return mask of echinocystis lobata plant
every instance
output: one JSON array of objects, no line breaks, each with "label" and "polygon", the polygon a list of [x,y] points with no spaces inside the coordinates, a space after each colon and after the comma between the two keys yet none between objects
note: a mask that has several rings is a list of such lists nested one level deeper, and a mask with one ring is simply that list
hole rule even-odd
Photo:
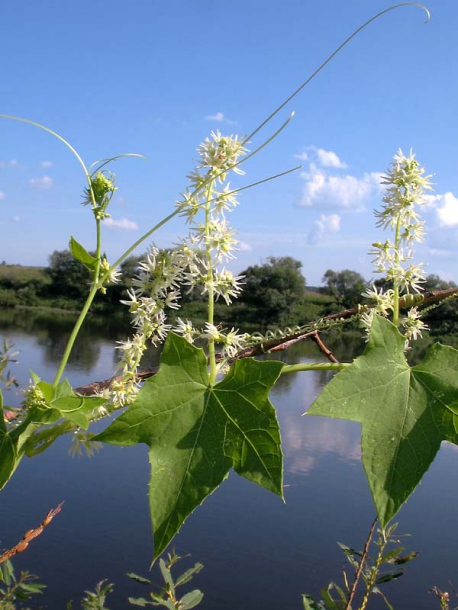
[{"label": "echinocystis lobata plant", "polygon": [[[93,214],[97,234],[94,254],[71,237],[71,254],[89,269],[93,277],[89,293],[52,382],[34,375],[19,413],[4,407],[8,415],[0,419],[0,487],[4,486],[13,475],[24,455],[32,456],[48,448],[62,433],[77,432],[79,440],[125,446],[147,444],[151,469],[149,500],[154,534],[154,557],[161,555],[192,511],[223,482],[232,468],[242,476],[283,497],[283,469],[280,433],[274,408],[268,394],[280,375],[315,370],[339,371],[308,411],[312,415],[358,420],[362,425],[363,463],[374,500],[382,532],[418,484],[444,439],[458,445],[456,409],[458,352],[447,346],[433,345],[420,365],[409,367],[404,350],[424,329],[421,306],[430,306],[429,296],[422,294],[422,269],[412,262],[414,243],[424,236],[418,209],[431,182],[413,156],[398,152],[383,182],[388,188],[378,218],[379,227],[394,230],[393,240],[373,244],[376,269],[386,277],[386,291],[370,289],[367,303],[354,312],[369,333],[365,353],[351,363],[307,363],[292,365],[250,357],[290,343],[340,322],[337,315],[267,337],[221,326],[215,318],[215,302],[219,299],[229,305],[241,292],[244,280],[226,268],[238,249],[236,235],[228,220],[238,203],[239,194],[255,184],[233,187],[228,179],[241,180],[242,166],[276,137],[290,121],[292,114],[275,133],[249,151],[249,147],[261,129],[324,68],[340,49],[368,24],[388,12],[403,6],[419,6],[429,14],[426,8],[416,3],[403,3],[384,10],[361,26],[282,104],[246,138],[214,132],[198,147],[199,164],[188,176],[189,185],[166,218],[160,220],[112,264],[103,255],[103,223],[116,188],[114,175],[107,170],[109,164],[127,154],[100,161],[89,169],[71,145],[54,131],[22,118],[8,117],[39,127],[59,139],[75,155],[85,174],[84,200]],[[119,369],[111,384],[90,395],[75,391],[63,375],[75,340],[96,294],[118,278],[118,266],[141,244],[175,216],[183,216],[189,231],[164,252],[152,244],[144,261],[140,265],[125,303],[132,316],[133,336],[118,345],[120,356]],[[207,319],[202,328],[180,317],[170,322],[169,311],[179,309],[182,292],[199,291],[207,300]],[[137,372],[147,345],[164,343],[159,371],[141,386]],[[92,422],[111,416],[109,425],[95,437],[90,430]],[[298,168],[262,180],[264,182]]]}]

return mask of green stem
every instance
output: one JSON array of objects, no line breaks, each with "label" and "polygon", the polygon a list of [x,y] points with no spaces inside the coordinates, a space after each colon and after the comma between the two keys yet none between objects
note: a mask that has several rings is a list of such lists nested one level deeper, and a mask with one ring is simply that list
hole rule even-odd
[{"label": "green stem", "polygon": [[97,285],[93,284],[83,308],[80,313],[68,341],[57,372],[52,385],[56,387],[62,376],[66,366],[77,336],[82,325],[93,301],[98,289]]},{"label": "green stem", "polygon": [[362,574],[365,566],[368,555],[369,549],[375,529],[378,518],[376,517],[373,522],[366,540],[362,556],[361,556],[358,567],[355,573],[355,575],[349,594],[345,610],[351,610],[351,605],[353,601]]},{"label": "green stem", "polygon": [[380,534],[383,539],[379,544],[379,549],[375,563],[371,571],[370,579],[366,583],[366,590],[359,610],[365,610],[370,596],[375,585],[380,568],[383,562],[383,555],[388,541],[387,540],[385,532],[385,529],[382,529]]},{"label": "green stem", "polygon": [[416,2],[403,2],[384,9],[368,20],[358,28],[348,37],[344,41],[300,86],[282,103],[251,133],[244,139],[244,143],[250,140],[268,123],[295,97],[320,73],[347,44],[363,30],[372,23],[387,13],[402,7],[412,6],[416,6],[424,10],[427,16],[426,24],[430,18],[430,12],[423,4]]},{"label": "green stem", "polygon": [[344,369],[350,366],[350,363],[329,363],[323,362],[321,363],[302,363],[291,365],[285,365],[282,369],[281,374],[292,373],[304,371],[339,371]]},{"label": "green stem", "polygon": [[[53,386],[56,387],[60,380],[63,374],[73,348],[74,344],[96,294],[99,288],[101,257],[101,224],[100,220],[96,219],[96,252],[95,257],[97,261],[93,276],[92,285],[84,306],[75,324],[68,341],[57,372],[53,382]],[[92,199],[94,200],[92,185],[90,190]]]},{"label": "green stem", "polygon": [[[397,328],[399,325],[399,303],[400,297],[399,282],[399,278],[395,275],[393,283],[393,323]],[[395,254],[395,268],[399,270],[401,260],[400,251],[399,251],[401,240],[401,218],[399,214],[396,225],[395,240],[395,246],[394,250]]]},{"label": "green stem", "polygon": [[[214,308],[213,263],[210,239],[211,206],[213,189],[213,181],[208,184],[207,189],[205,209],[205,221],[206,249],[207,273],[208,297],[208,323],[213,326],[214,322]],[[213,385],[216,380],[216,365],[215,342],[214,338],[210,336],[208,343],[208,352],[210,371],[210,384]]]}]

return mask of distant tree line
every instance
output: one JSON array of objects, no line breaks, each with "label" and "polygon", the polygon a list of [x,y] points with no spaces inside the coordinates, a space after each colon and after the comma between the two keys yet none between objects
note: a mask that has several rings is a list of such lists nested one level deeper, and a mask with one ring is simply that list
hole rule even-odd
[{"label": "distant tree line", "polygon": [[[269,325],[281,325],[304,324],[340,310],[352,307],[363,301],[362,293],[367,289],[369,283],[357,272],[348,269],[339,271],[328,269],[322,277],[323,286],[316,288],[307,288],[301,262],[291,257],[270,257],[261,264],[250,266],[240,273],[245,276],[243,293],[229,309],[224,302],[216,304],[215,317],[218,322],[240,325],[248,324],[263,328]],[[77,311],[82,305],[86,297],[90,281],[89,271],[79,261],[75,260],[69,250],[55,251],[49,256],[49,266],[45,268],[0,264],[0,306],[46,306]],[[127,290],[132,287],[132,279],[145,255],[128,257],[121,266],[121,281],[108,287],[106,295],[98,295],[93,306],[93,313],[111,313],[123,311],[118,302],[127,297]],[[452,299],[441,306],[428,312],[425,320],[431,326],[431,336],[449,335],[458,332],[458,299]],[[182,308],[177,315],[203,321],[206,316],[206,297],[195,290],[190,293],[182,293]],[[438,275],[429,275],[424,286],[426,291],[443,290],[455,287],[455,283],[442,280]],[[389,287],[383,279],[375,282],[378,287]]]}]

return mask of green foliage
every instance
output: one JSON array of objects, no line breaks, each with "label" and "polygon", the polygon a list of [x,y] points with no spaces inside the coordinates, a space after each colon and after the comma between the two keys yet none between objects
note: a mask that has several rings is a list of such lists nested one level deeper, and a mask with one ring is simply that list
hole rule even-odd
[{"label": "green foliage", "polygon": [[5,339],[4,338],[2,347],[0,347],[0,385],[5,389],[9,387],[18,385],[15,379],[8,367],[13,363],[16,363],[15,356],[19,353],[13,350],[14,346]]},{"label": "green foliage", "polygon": [[[172,554],[168,553],[167,560],[159,559],[159,566],[165,585],[159,592],[150,592],[150,599],[143,598],[129,598],[129,604],[137,606],[161,606],[173,610],[190,610],[199,605],[203,598],[203,594],[197,589],[187,593],[180,598],[177,597],[176,589],[181,586],[191,581],[193,577],[201,571],[204,565],[197,563],[175,579],[172,575],[171,568],[176,563],[182,559],[173,550]],[[127,575],[137,582],[143,585],[152,586],[152,581],[132,573]]]},{"label": "green foliage", "polygon": [[94,440],[125,446],[145,442],[150,448],[151,477],[149,494],[151,516],[153,525],[156,557],[162,553],[187,517],[227,476],[231,468],[244,477],[282,496],[282,457],[278,424],[274,410],[268,399],[269,391],[281,372],[283,364],[278,362],[261,362],[251,359],[236,362],[226,377],[212,387],[210,383],[205,354],[182,338],[170,333],[164,346],[159,372],[146,382],[132,406]]},{"label": "green foliage", "polygon": [[19,304],[23,305],[32,306],[39,304],[40,300],[45,296],[50,284],[50,280],[43,267],[29,267],[17,265],[0,265],[0,306],[5,307],[14,307]]},{"label": "green foliage", "polygon": [[[108,610],[108,608],[105,604],[107,595],[113,592],[114,586],[113,584],[106,581],[105,579],[96,584],[95,591],[85,591],[85,595],[81,601],[81,606],[82,610]],[[67,610],[72,608],[71,604],[67,606]]]},{"label": "green foliage", "polygon": [[82,300],[86,297],[91,279],[91,273],[80,260],[76,259],[70,250],[56,251],[50,255],[47,272],[51,280],[51,290],[54,294],[61,295],[65,295],[70,298]]},{"label": "green foliage", "polygon": [[[380,589],[381,585],[400,578],[404,573],[404,566],[418,556],[417,552],[403,554],[404,548],[399,546],[400,540],[395,535],[397,524],[392,525],[383,530],[379,530],[375,543],[372,538],[375,527],[375,521],[367,538],[364,550],[358,551],[341,543],[337,543],[345,555],[348,564],[353,571],[353,578],[350,579],[345,566],[343,572],[343,587],[331,581],[321,592],[321,599],[317,601],[311,595],[302,595],[303,610],[351,610],[353,601],[358,590],[362,589],[362,597],[359,610],[366,608],[370,595],[379,595],[389,610],[394,609]],[[377,547],[377,553],[375,557],[369,555],[371,543]]]},{"label": "green foliage", "polygon": [[300,305],[305,296],[305,279],[301,272],[302,263],[289,256],[279,258],[269,257],[266,263],[249,267],[241,274],[246,277],[241,299],[247,306],[246,318],[249,322],[254,321],[258,323],[285,325],[296,321],[295,311]]},{"label": "green foliage", "polygon": [[18,289],[32,284],[39,285],[49,284],[49,280],[44,267],[37,267],[17,265],[4,265],[0,265],[0,286],[6,288],[11,288]]},{"label": "green foliage", "polygon": [[145,259],[145,255],[135,256],[132,255],[125,259],[122,263],[120,267],[122,275],[122,285],[130,287],[133,278],[136,274],[138,270],[139,264]]},{"label": "green foliage", "polygon": [[19,300],[14,290],[0,289],[0,307],[4,308],[9,307],[14,307],[19,304]]},{"label": "green foliage", "polygon": [[[439,602],[439,606],[440,610],[458,610],[458,606],[453,606],[453,609],[450,603],[450,594],[446,591],[441,591],[438,587],[434,586],[429,592],[435,595]],[[454,594],[458,599],[458,592],[450,582]]]},{"label": "green foliage", "polygon": [[[90,272],[94,272],[96,268],[97,260],[94,256],[87,252],[85,248],[80,244],[71,236],[69,247],[73,258],[83,264]],[[55,251],[51,258],[56,258],[57,256]],[[61,263],[65,262],[62,259]],[[60,255],[62,258],[62,253]],[[68,261],[66,264],[68,265]]]},{"label": "green foliage", "polygon": [[362,424],[362,460],[380,522],[384,528],[413,491],[432,462],[443,439],[458,445],[458,350],[437,343],[429,349],[423,362],[412,368],[408,365],[404,353],[405,339],[388,320],[375,316],[368,345],[364,353],[347,368],[334,377],[308,410],[308,414],[358,421]]},{"label": "green foliage", "polygon": [[[458,335],[458,298],[455,296],[447,300],[436,307],[429,309],[424,316],[424,320],[428,325],[430,329],[430,335],[435,338],[444,335]],[[435,275],[428,275],[424,287],[424,291],[446,290],[457,287],[454,282],[448,282]]]},{"label": "green foliage", "polygon": [[361,303],[363,299],[362,294],[368,286],[368,282],[358,273],[347,269],[339,272],[328,269],[323,276],[322,280],[326,287],[327,292],[335,298],[337,305],[341,308],[349,308]]},{"label": "green foliage", "polygon": [[26,608],[22,603],[29,601],[32,596],[42,593],[45,586],[38,582],[38,577],[26,571],[21,571],[18,577],[16,575],[11,561],[8,560],[0,565],[0,610],[17,610],[20,608]]},{"label": "green foliage", "polygon": [[[96,228],[96,243],[93,253],[71,238],[69,250],[52,253],[48,273],[51,283],[48,294],[81,301],[81,308],[52,383],[34,377],[25,395],[22,417],[11,423],[0,417],[0,489],[10,479],[23,455],[34,455],[46,449],[57,437],[77,428],[87,429],[103,407],[106,416],[119,408],[124,411],[95,439],[123,447],[144,442],[149,448],[151,471],[149,497],[156,557],[165,549],[190,513],[223,482],[232,467],[238,474],[282,496],[282,455],[277,418],[267,395],[281,374],[309,370],[343,370],[328,384],[309,410],[309,414],[359,421],[362,425],[363,463],[382,527],[378,541],[379,552],[372,566],[366,555],[341,544],[347,560],[367,586],[361,608],[365,608],[369,595],[379,592],[378,585],[400,576],[400,569],[380,574],[381,564],[406,562],[399,550],[384,552],[394,530],[388,523],[421,480],[444,439],[458,445],[458,350],[437,344],[429,349],[422,363],[410,368],[404,354],[406,337],[398,332],[400,299],[416,291],[422,278],[419,266],[402,267],[412,256],[412,242],[421,237],[423,228],[411,206],[430,183],[412,154],[406,159],[400,150],[386,183],[391,185],[379,216],[379,227],[396,227],[395,242],[376,242],[378,264],[393,281],[392,294],[373,294],[374,308],[366,307],[360,317],[372,329],[366,351],[351,364],[302,363],[289,366],[279,362],[242,358],[252,347],[260,347],[259,338],[223,328],[215,318],[215,303],[219,298],[228,304],[241,293],[241,279],[222,266],[237,244],[226,216],[237,205],[235,194],[253,184],[231,191],[229,184],[221,186],[230,171],[243,175],[240,164],[266,146],[289,123],[289,119],[249,155],[245,145],[361,30],[386,12],[410,3],[399,4],[378,13],[359,28],[282,104],[244,140],[215,132],[199,146],[199,166],[187,176],[190,184],[174,211],[154,225],[111,265],[102,254],[101,221],[108,217],[107,208],[116,189],[113,176],[105,167],[117,157],[97,162],[91,174],[73,146],[50,129],[26,119],[7,117],[33,125],[53,135],[74,154],[85,175],[84,204],[90,205]],[[134,321],[135,337],[118,346],[122,352],[121,372],[104,397],[79,397],[62,377],[85,318],[123,263],[122,273],[139,265],[129,255],[147,238],[178,214],[185,216],[193,228],[178,248],[164,253],[152,246],[129,294],[128,305]],[[305,313],[306,287],[300,263],[287,255],[246,269],[242,311],[246,320],[262,324],[295,324]],[[176,589],[201,568],[197,565],[174,581],[170,569],[177,559],[175,555],[158,563],[166,585],[160,593],[130,601],[134,605],[161,605],[172,610],[187,610],[199,605],[203,595],[196,589],[177,600]],[[167,308],[178,307],[180,284],[199,290],[206,304],[205,329],[199,329],[181,319],[174,334],[165,322]],[[328,270],[324,277],[328,292],[342,308],[358,304],[367,284],[357,272]],[[354,591],[344,574],[345,588],[331,583],[318,603],[304,595],[304,609],[349,608]],[[137,369],[149,340],[156,344],[167,336],[158,373],[138,391]],[[5,596],[27,594],[27,577],[16,579],[7,566],[2,574]],[[101,581],[94,593],[86,592],[85,608],[104,608],[105,597],[113,587]],[[417,308],[410,307],[410,338],[415,338],[422,328]],[[39,290],[31,286],[18,288],[18,298],[34,304]],[[290,338],[282,336],[285,345],[304,333],[298,328]],[[197,337],[205,342],[207,352],[191,344]],[[393,323],[376,315],[372,322],[372,314],[393,315]],[[119,298],[121,287],[110,293]]]},{"label": "green foliage", "polygon": [[[104,398],[76,396],[67,380],[63,381],[55,386],[47,382],[41,381],[39,377],[32,373],[34,384],[25,396],[28,403],[28,409],[22,421],[9,430],[3,418],[0,418],[0,454],[3,458],[0,462],[0,490],[4,487],[15,471],[24,455],[35,455],[45,449],[61,435],[71,430],[76,426],[87,429],[94,410],[105,403]],[[42,430],[42,425],[49,426]]]}]

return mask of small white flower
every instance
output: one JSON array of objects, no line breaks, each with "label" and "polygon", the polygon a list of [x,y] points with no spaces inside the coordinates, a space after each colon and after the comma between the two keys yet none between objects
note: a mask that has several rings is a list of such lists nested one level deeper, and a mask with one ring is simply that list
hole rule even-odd
[{"label": "small white flower", "polygon": [[234,193],[230,190],[229,182],[220,193],[216,193],[213,205],[214,211],[218,214],[224,215],[224,212],[231,212],[238,204],[237,200]]},{"label": "small white flower", "polygon": [[238,174],[243,175],[244,173],[238,166],[234,167],[242,156],[246,154],[247,150],[242,144],[237,135],[223,136],[218,130],[215,132],[211,132],[211,139],[207,137],[198,149],[198,153],[201,159],[201,168],[209,168],[221,183],[225,180],[227,171],[231,170]]},{"label": "small white flower", "polygon": [[181,318],[178,318],[175,325],[171,328],[174,332],[182,336],[190,343],[194,343],[194,338],[200,334],[198,330],[193,327],[192,323],[188,320],[183,321]]},{"label": "small white flower", "polygon": [[204,286],[204,293],[212,288],[217,297],[221,296],[225,301],[227,305],[231,304],[233,298],[237,298],[242,290],[241,280],[242,280],[244,276],[234,276],[231,271],[224,269],[220,270],[216,270],[213,274],[212,279],[206,279]]},{"label": "small white flower", "polygon": [[389,289],[385,291],[381,288],[379,291],[374,285],[372,288],[368,288],[362,295],[364,297],[375,303],[373,308],[376,312],[386,317],[393,308],[393,290]]},{"label": "small white flower", "polygon": [[422,337],[422,331],[428,329],[428,327],[420,318],[420,313],[417,307],[411,307],[408,311],[406,316],[401,322],[405,329],[406,345],[406,349],[410,342],[417,339]]}]

